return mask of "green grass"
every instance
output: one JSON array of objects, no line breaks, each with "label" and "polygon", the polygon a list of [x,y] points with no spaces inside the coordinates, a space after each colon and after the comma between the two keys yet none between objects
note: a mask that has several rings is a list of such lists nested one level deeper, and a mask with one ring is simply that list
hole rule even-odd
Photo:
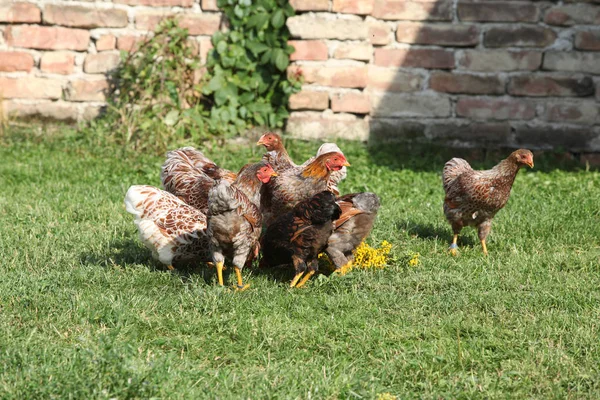
[{"label": "green grass", "polygon": [[[374,398],[385,392],[404,398],[594,398],[600,397],[600,202],[600,173],[568,168],[555,170],[551,155],[536,157],[536,169],[519,173],[508,206],[497,215],[488,244],[490,257],[483,257],[474,230],[465,230],[460,243],[460,256],[452,259],[446,252],[451,235],[441,209],[443,196],[439,174],[446,155],[397,147],[398,157],[346,142],[341,145],[352,165],[342,192],[371,190],[379,194],[383,204],[369,243],[378,244],[385,239],[393,243],[394,262],[383,271],[354,271],[343,277],[319,277],[300,290],[288,290],[290,275],[273,275],[255,270],[243,273],[252,288],[242,294],[217,288],[213,270],[171,273],[155,263],[137,239],[136,230],[121,201],[130,184],[158,184],[162,157],[124,152],[115,147],[99,148],[66,138],[42,139],[40,135],[14,136],[0,146],[0,271],[0,397],[4,399],[67,398]],[[226,167],[238,168],[247,160],[259,160],[260,149],[241,147],[207,151],[208,155]],[[316,151],[318,143],[287,142],[294,158],[301,161]],[[416,252],[421,254],[419,266],[409,267],[406,260]],[[490,157],[478,166],[491,166],[497,158]]]}]

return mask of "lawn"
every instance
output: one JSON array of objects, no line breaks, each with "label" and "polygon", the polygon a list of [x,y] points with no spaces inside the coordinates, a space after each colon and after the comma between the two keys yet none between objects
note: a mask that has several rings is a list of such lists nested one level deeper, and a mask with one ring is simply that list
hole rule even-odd
[{"label": "lawn", "polygon": [[[508,206],[496,216],[488,243],[489,257],[483,257],[474,229],[466,230],[459,241],[460,257],[453,258],[446,252],[452,233],[442,214],[441,168],[449,152],[391,146],[386,153],[351,143],[339,143],[352,165],[341,192],[375,191],[383,203],[369,243],[377,246],[385,239],[393,244],[393,259],[385,270],[354,271],[343,277],[318,276],[303,289],[288,289],[292,274],[275,274],[255,269],[243,273],[251,288],[242,294],[216,287],[214,269],[170,272],[154,261],[138,240],[132,217],[124,211],[123,197],[130,184],[158,184],[162,157],[90,145],[64,134],[47,137],[16,132],[0,144],[0,249],[2,277],[0,281],[0,391],[2,399],[45,398],[393,398],[596,398],[600,397],[600,173],[564,163],[557,165],[553,154],[538,155],[535,169],[519,172]],[[205,152],[222,166],[237,169],[248,160],[258,160],[262,152],[257,147],[237,144],[224,149],[210,148]],[[315,153],[319,143],[286,142],[294,159],[300,161]],[[488,168],[501,158],[496,152],[476,166]],[[411,266],[407,261],[419,252],[419,265]]]}]

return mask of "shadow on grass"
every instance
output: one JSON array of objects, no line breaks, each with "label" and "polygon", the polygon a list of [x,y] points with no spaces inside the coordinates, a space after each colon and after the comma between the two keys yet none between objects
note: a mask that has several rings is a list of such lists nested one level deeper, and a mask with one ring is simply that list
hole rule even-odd
[{"label": "shadow on grass", "polygon": [[[514,149],[505,148],[487,149],[465,148],[452,148],[431,144],[410,144],[398,142],[376,142],[368,146],[369,159],[373,164],[385,166],[392,169],[408,169],[423,172],[441,172],[445,163],[453,157],[463,158],[469,162],[474,169],[487,169],[491,168],[509,155]],[[535,167],[532,172],[548,172],[558,169],[566,171],[574,171],[586,169],[578,159],[578,155],[561,151],[534,151]]]},{"label": "shadow on grass", "polygon": [[[421,239],[432,239],[448,245],[451,243],[453,235],[450,226],[442,227],[431,224],[422,224],[407,220],[402,220],[395,223],[395,228],[406,232],[411,236]],[[474,240],[474,232],[477,232],[471,228],[468,227],[463,230],[459,236],[458,244],[461,246],[472,247],[479,244],[479,242]]]}]

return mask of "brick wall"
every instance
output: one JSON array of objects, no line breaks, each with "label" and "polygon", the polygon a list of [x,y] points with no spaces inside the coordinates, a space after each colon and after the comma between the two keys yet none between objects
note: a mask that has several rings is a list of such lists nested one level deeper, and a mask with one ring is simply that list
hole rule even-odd
[{"label": "brick wall", "polygon": [[[454,146],[526,146],[536,148],[560,148],[572,151],[600,152],[600,0],[533,1],[393,0],[291,0],[299,15],[287,21],[296,48],[289,73],[301,71],[306,80],[302,92],[291,97],[292,113],[287,130],[301,137],[394,138],[422,141],[432,140]],[[96,117],[105,100],[106,74],[117,65],[119,51],[133,48],[165,16],[178,14],[183,25],[189,28],[200,58],[204,60],[210,47],[210,36],[219,29],[220,17],[215,0],[30,0],[19,2],[0,0],[0,92],[5,112],[24,117],[32,115],[62,120],[81,120]]]},{"label": "brick wall", "polygon": [[291,0],[299,14],[288,21],[297,51],[290,72],[302,71],[306,83],[302,91],[291,99],[292,115],[287,128],[296,135],[306,137],[329,135],[363,139],[374,138],[431,141],[456,146],[520,147],[565,149],[576,152],[599,152],[600,148],[600,0],[547,2],[542,1],[384,0]]},{"label": "brick wall", "polygon": [[32,0],[17,2],[9,0],[0,0],[0,92],[5,114],[26,117],[32,116],[58,120],[71,121],[95,118],[105,103],[107,84],[107,73],[119,64],[119,51],[131,49],[156,27],[161,18],[175,14],[180,15],[181,26],[188,27],[198,55],[204,60],[211,46],[210,36],[219,29],[221,17],[214,0],[86,0],[78,1]]}]

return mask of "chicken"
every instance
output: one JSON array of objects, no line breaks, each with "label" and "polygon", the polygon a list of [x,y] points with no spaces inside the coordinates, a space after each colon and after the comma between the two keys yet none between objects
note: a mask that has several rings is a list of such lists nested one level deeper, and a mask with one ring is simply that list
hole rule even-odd
[{"label": "chicken", "polygon": [[241,272],[253,250],[256,256],[258,252],[257,246],[262,226],[262,215],[259,210],[261,186],[271,180],[276,174],[270,165],[262,162],[255,164],[250,164],[243,167],[234,183],[231,184],[225,180],[220,180],[217,185],[210,189],[208,196],[208,223],[207,229],[213,261],[216,265],[219,284],[223,286],[223,278],[222,273],[226,257],[232,260],[237,279],[237,290],[244,290],[250,285],[244,285],[242,279]]},{"label": "chicken", "polygon": [[[296,165],[291,159],[284,146],[281,137],[275,133],[270,132],[262,135],[257,144],[265,146],[267,153],[263,156],[263,160],[269,163],[278,174],[288,170],[293,169],[300,172],[301,168],[305,168],[310,163],[315,160],[316,157],[312,157],[300,166]],[[346,175],[346,168],[344,165],[340,170],[332,172],[328,181],[328,189],[338,195],[340,194],[337,186],[341,180],[345,179]],[[333,152],[343,153],[335,143],[325,143],[318,148],[317,157],[326,153]]]},{"label": "chicken", "polygon": [[444,207],[444,213],[453,230],[454,235],[450,250],[453,255],[457,255],[457,238],[464,226],[473,226],[477,227],[484,254],[487,254],[486,239],[491,229],[491,222],[496,213],[505,206],[509,198],[511,189],[517,173],[522,166],[534,167],[532,151],[524,149],[518,149],[490,170],[480,171],[473,170],[466,160],[458,158],[453,158],[445,164],[442,177],[445,194]]},{"label": "chicken", "polygon": [[167,153],[167,158],[161,169],[161,179],[164,189],[178,197],[185,202],[206,214],[208,207],[208,192],[215,184],[217,180],[224,179],[231,184],[236,178],[236,174],[225,169],[219,167],[209,159],[204,156],[202,152],[191,147],[184,147]]},{"label": "chicken", "polygon": [[265,194],[262,199],[261,208],[268,226],[276,217],[289,211],[299,202],[308,198],[324,190],[328,190],[328,182],[332,172],[338,171],[345,166],[350,166],[343,154],[336,152],[329,152],[321,155],[305,166],[299,169],[296,168],[283,171],[274,179],[272,183],[265,188]]},{"label": "chicken", "polygon": [[187,204],[172,194],[151,186],[137,185],[129,187],[125,197],[126,211],[134,215],[140,238],[146,247],[151,250],[154,258],[158,260],[172,270],[173,265],[206,262],[210,261],[209,244],[206,234],[207,220],[203,213]]},{"label": "chicken", "polygon": [[327,247],[325,251],[337,269],[350,267],[354,257],[353,252],[370,233],[374,223],[380,204],[378,196],[373,193],[355,193],[342,196],[335,200],[341,210],[341,214],[339,218],[334,221],[334,233],[329,237]]},{"label": "chicken", "polygon": [[334,194],[328,191],[323,191],[310,198],[302,201],[295,205],[292,210],[278,217],[267,229],[261,244],[263,255],[261,265],[265,266],[294,265],[295,275],[289,287],[302,287],[318,269],[318,256],[327,246],[327,242],[334,228],[333,221],[339,218],[341,211],[335,200]]}]

